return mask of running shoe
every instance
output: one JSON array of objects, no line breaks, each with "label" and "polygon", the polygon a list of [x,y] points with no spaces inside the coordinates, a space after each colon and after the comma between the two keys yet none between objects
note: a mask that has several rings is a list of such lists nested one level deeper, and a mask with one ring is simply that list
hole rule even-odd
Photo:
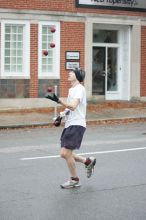
[{"label": "running shoe", "polygon": [[81,185],[79,182],[79,181],[74,180],[70,179],[64,183],[60,185],[62,187],[60,188],[66,189],[75,188],[76,187],[80,187]]},{"label": "running shoe", "polygon": [[96,158],[92,157],[89,157],[90,161],[91,161],[90,164],[85,166],[87,170],[87,178],[90,178],[92,175],[94,171],[94,167],[96,163]]}]

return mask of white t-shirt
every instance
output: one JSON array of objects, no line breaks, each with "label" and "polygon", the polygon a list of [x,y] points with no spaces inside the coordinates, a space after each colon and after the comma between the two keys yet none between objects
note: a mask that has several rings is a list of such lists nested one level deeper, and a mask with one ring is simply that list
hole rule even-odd
[{"label": "white t-shirt", "polygon": [[85,127],[86,127],[86,107],[87,103],[86,98],[86,92],[84,86],[80,84],[79,84],[74,87],[70,88],[69,91],[67,101],[68,104],[73,102],[76,99],[80,99],[80,102],[76,109],[73,111],[70,110],[70,114],[66,117],[65,128],[66,128],[72,125],[79,125]]}]

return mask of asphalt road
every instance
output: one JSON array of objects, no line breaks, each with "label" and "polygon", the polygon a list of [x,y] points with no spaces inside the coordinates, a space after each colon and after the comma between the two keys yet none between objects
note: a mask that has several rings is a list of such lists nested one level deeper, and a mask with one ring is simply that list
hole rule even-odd
[{"label": "asphalt road", "polygon": [[6,130],[0,131],[0,220],[146,220],[146,123],[141,124],[93,126],[88,126],[81,149],[76,153],[81,153],[86,156],[93,155],[97,158],[97,162],[93,176],[89,179],[86,178],[86,174],[84,166],[78,163],[77,166],[82,185],[80,189],[62,190],[59,185],[70,177],[64,160],[59,157],[59,137],[63,128],[48,128],[17,130]]}]

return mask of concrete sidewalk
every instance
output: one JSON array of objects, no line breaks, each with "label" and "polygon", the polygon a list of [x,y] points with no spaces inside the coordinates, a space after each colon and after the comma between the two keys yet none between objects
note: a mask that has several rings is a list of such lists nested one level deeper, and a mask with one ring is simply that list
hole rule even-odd
[{"label": "concrete sidewalk", "polygon": [[[87,125],[104,124],[126,123],[137,122],[146,122],[146,103],[119,103],[114,103],[113,105],[108,103],[101,103],[103,104],[89,105],[91,104],[88,105],[87,116]],[[20,109],[16,110],[16,109],[1,110],[0,113],[0,129],[24,128],[28,127],[49,126],[53,126],[54,110],[54,108],[50,107],[51,108],[43,109],[36,109],[38,108],[32,109]],[[61,108],[57,108],[57,112],[59,112]]]}]

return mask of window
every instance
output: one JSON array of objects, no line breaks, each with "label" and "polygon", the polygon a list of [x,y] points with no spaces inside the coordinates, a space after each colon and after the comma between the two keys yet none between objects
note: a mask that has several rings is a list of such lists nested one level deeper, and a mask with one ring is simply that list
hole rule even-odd
[{"label": "window", "polygon": [[93,24],[93,43],[118,43],[118,31],[116,30],[108,30],[100,29],[97,24]]},{"label": "window", "polygon": [[[57,22],[40,22],[39,25],[39,64],[38,62],[39,68],[39,78],[59,78],[60,74],[59,75],[60,69],[59,71],[60,65],[60,24]],[[56,46],[54,47],[50,47],[51,42],[52,43]],[[55,29],[55,32],[51,32],[52,27],[53,28]],[[47,51],[48,55],[44,55],[44,52]]]},{"label": "window", "polygon": [[29,44],[30,46],[29,40],[30,36],[29,29],[29,24],[27,23],[18,22],[10,21],[3,21],[1,27],[2,38],[1,41],[1,77],[3,78],[12,77],[28,78],[29,76]]}]

